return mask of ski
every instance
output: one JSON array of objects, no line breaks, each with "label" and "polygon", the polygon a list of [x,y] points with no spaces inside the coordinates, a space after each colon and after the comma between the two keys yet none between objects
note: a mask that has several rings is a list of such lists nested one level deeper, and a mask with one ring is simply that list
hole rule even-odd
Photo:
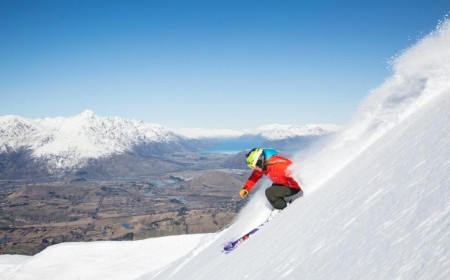
[{"label": "ski", "polygon": [[249,237],[255,233],[260,229],[280,212],[280,210],[275,210],[276,212],[271,213],[271,215],[262,223],[241,237],[233,241],[231,241],[227,242],[222,245],[222,252],[226,254],[230,253],[231,252],[239,246],[242,242],[246,241]]},{"label": "ski", "polygon": [[243,242],[249,238],[250,236],[251,235],[257,232],[267,221],[253,229],[241,237],[236,240],[224,243],[222,246],[222,252],[226,253],[226,254],[231,252],[232,251],[236,248]]}]

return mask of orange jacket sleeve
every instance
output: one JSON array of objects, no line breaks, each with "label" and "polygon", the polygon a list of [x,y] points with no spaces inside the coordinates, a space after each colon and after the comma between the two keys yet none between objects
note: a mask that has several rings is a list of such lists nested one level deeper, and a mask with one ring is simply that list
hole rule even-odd
[{"label": "orange jacket sleeve", "polygon": [[263,172],[256,170],[255,169],[245,183],[243,187],[245,189],[250,192],[250,191],[257,182],[263,175]]}]

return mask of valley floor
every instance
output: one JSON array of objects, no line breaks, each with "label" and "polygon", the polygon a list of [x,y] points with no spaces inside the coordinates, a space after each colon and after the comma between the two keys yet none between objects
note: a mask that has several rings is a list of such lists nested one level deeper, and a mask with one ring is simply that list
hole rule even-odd
[{"label": "valley floor", "polygon": [[244,203],[236,197],[236,191],[248,175],[241,170],[225,170],[187,171],[136,180],[97,181],[78,183],[27,184],[12,181],[0,182],[0,254],[12,254],[33,255],[54,244],[73,241],[126,240],[133,240],[172,235],[216,232],[231,222]]}]

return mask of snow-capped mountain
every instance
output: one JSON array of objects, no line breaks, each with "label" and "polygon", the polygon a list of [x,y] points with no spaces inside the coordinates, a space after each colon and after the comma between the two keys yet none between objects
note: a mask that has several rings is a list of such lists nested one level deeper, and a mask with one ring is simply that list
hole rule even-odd
[{"label": "snow-capped mountain", "polygon": [[31,120],[16,116],[10,116],[0,117],[0,152],[6,152],[21,149],[29,149],[35,159],[46,159],[52,169],[76,168],[82,166],[88,159],[105,157],[115,154],[119,154],[132,151],[136,146],[152,143],[179,145],[183,141],[182,137],[175,134],[168,129],[160,125],[148,124],[139,121],[97,116],[91,110],[87,110],[73,117],[65,118],[60,117]]},{"label": "snow-capped mountain", "polygon": [[272,140],[280,140],[297,137],[319,136],[336,132],[340,129],[340,126],[331,124],[319,124],[297,125],[270,124],[261,126],[251,130],[250,129],[242,130],[220,129],[187,128],[175,130],[175,131],[184,136],[191,139],[214,138],[234,138],[256,136],[263,138],[267,141]]},{"label": "snow-capped mountain", "polygon": [[147,155],[157,155],[177,151],[197,151],[221,141],[239,141],[240,138],[251,137],[254,145],[282,139],[304,138],[329,134],[335,132],[338,126],[326,125],[293,126],[285,125],[273,125],[261,127],[252,132],[248,131],[227,130],[183,129],[177,130],[154,124],[148,124],[141,121],[131,120],[126,120],[116,117],[105,117],[97,116],[92,110],[87,110],[73,117],[66,117],[47,118],[31,120],[18,116],[6,116],[0,117],[0,154],[9,154],[17,152],[21,152],[32,157],[33,161],[42,163],[49,172],[54,173],[63,170],[71,170],[78,169],[86,165],[90,160],[103,159],[116,155],[133,154],[137,156]]},{"label": "snow-capped mountain", "polygon": [[306,137],[311,135],[311,137],[324,135],[333,132],[337,132],[340,128],[340,126],[329,124],[310,124],[301,126],[299,125],[289,125],[273,124],[257,127],[254,133],[246,133],[252,135],[260,135],[267,140],[283,140],[289,138],[294,138],[300,136]]}]

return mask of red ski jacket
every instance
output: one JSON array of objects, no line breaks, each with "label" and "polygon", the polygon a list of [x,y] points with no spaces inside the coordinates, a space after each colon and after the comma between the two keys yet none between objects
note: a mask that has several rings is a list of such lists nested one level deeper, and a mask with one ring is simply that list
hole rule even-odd
[{"label": "red ski jacket", "polygon": [[291,161],[283,157],[277,155],[273,155],[267,162],[265,171],[254,170],[244,185],[243,188],[250,192],[250,191],[260,178],[264,175],[270,179],[274,184],[281,185],[296,189],[301,190],[299,184],[290,176],[290,172],[287,168],[293,163]]}]

